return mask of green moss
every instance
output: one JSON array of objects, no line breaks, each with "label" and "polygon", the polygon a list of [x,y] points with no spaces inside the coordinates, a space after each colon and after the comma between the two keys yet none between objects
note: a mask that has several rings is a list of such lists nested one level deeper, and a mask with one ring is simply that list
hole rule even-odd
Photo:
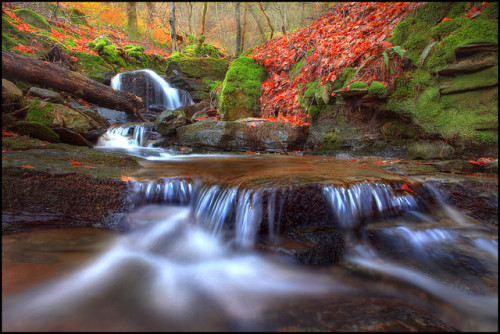
[{"label": "green moss", "polygon": [[114,73],[112,68],[103,58],[98,55],[94,55],[84,52],[75,51],[75,55],[78,59],[76,66],[81,71],[83,68],[85,74],[94,80],[103,83],[106,77]]},{"label": "green moss", "polygon": [[368,85],[366,83],[358,81],[354,82],[353,81],[350,85],[350,89],[363,89],[368,88]]},{"label": "green moss", "polygon": [[17,46],[18,44],[15,40],[11,38],[4,33],[2,33],[2,49],[7,50],[8,50],[14,46]]},{"label": "green moss", "polygon": [[453,8],[453,2],[428,2],[421,7],[416,14],[415,19],[418,21],[423,22],[431,26],[433,26],[442,20],[448,13],[452,8],[456,11],[456,8]]},{"label": "green moss", "polygon": [[498,84],[498,66],[495,66],[488,68],[481,71],[469,74],[464,74],[454,77],[450,78],[445,84],[446,88],[440,90],[441,94],[445,94],[469,90],[473,90],[488,87],[494,86]]},{"label": "green moss", "polygon": [[227,72],[220,91],[219,98],[219,112],[224,115],[224,120],[234,120],[246,117],[255,117],[260,115],[260,86],[266,75],[264,67],[259,65],[250,57],[239,57],[233,61]]},{"label": "green moss", "polygon": [[314,98],[316,89],[319,82],[315,81],[313,81],[306,84],[306,89],[303,96],[307,99],[311,99]]},{"label": "green moss", "polygon": [[292,81],[295,79],[295,76],[300,70],[304,64],[305,59],[304,57],[299,61],[294,64],[293,65],[289,72],[289,80]]},{"label": "green moss", "polygon": [[389,140],[409,138],[415,138],[417,135],[417,131],[409,124],[400,119],[395,119],[385,123],[380,129],[384,139]]},{"label": "green moss", "polygon": [[53,107],[52,103],[48,102],[42,102],[38,99],[35,99],[28,103],[29,108],[27,112],[26,121],[31,122],[36,122],[48,126],[51,124],[55,116],[51,114]]},{"label": "green moss", "polygon": [[99,53],[106,45],[112,45],[112,42],[106,37],[100,36],[94,40],[95,45],[93,50]]},{"label": "green moss", "polygon": [[370,84],[368,93],[371,94],[377,95],[379,98],[383,98],[387,96],[387,89],[381,82],[377,81],[372,81],[372,83]]},{"label": "green moss", "polygon": [[473,42],[485,42],[498,43],[498,22],[492,22],[478,17],[473,20],[467,19],[454,31],[444,38],[434,46],[433,51],[429,56],[424,65],[429,69],[436,71],[448,64],[455,62],[455,55],[454,51],[457,46]]},{"label": "green moss", "polygon": [[69,47],[72,48],[76,47],[76,40],[75,42],[72,38],[68,37],[64,39],[64,44]]},{"label": "green moss", "polygon": [[308,112],[309,115],[311,120],[314,121],[316,120],[320,113],[321,113],[322,109],[320,106],[316,105],[313,105],[309,107]]},{"label": "green moss", "polygon": [[85,15],[81,12],[75,8],[71,8],[70,13],[70,21],[72,24],[83,25],[89,25],[84,17]]},{"label": "green moss", "polygon": [[124,61],[120,56],[119,58],[118,52],[115,46],[113,45],[107,45],[103,46],[100,52],[98,52],[105,61],[111,64],[115,64],[120,66],[125,67],[126,65]]},{"label": "green moss", "polygon": [[36,13],[30,10],[25,8],[21,8],[13,11],[19,19],[37,28],[51,32],[51,26],[43,17]]},{"label": "green moss", "polygon": [[54,143],[60,142],[59,135],[52,130],[46,125],[37,122],[27,121],[20,121],[15,124],[15,128],[18,133],[22,135],[27,135]]},{"label": "green moss", "polygon": [[487,6],[482,12],[480,16],[482,19],[494,21],[494,22],[498,22],[498,2],[489,2],[489,4]]},{"label": "green moss", "polygon": [[88,48],[90,49],[94,49],[96,45],[97,44],[93,41],[89,41],[91,42],[88,42]]},{"label": "green moss", "polygon": [[331,151],[337,150],[341,148],[343,141],[342,137],[340,137],[337,133],[333,132],[330,132],[323,136],[322,141],[323,141],[322,150]]}]

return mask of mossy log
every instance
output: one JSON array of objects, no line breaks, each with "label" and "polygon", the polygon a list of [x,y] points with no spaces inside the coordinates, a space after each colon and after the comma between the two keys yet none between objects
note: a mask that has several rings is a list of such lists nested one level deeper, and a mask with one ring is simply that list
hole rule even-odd
[{"label": "mossy log", "polygon": [[103,107],[130,113],[137,113],[138,110],[145,107],[143,100],[139,97],[131,93],[118,91],[108,86],[95,81],[81,74],[53,64],[8,51],[2,51],[2,77],[12,80],[19,80],[64,91],[81,97],[87,101],[91,102]]}]

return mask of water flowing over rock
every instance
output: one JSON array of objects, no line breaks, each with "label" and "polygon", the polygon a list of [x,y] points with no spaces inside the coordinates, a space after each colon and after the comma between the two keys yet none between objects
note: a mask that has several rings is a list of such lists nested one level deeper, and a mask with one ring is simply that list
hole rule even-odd
[{"label": "water flowing over rock", "polygon": [[121,73],[112,78],[111,83],[111,87],[119,91],[130,92],[142,98],[145,102],[147,108],[151,105],[162,105],[169,110],[174,110],[184,105],[190,105],[194,103],[189,93],[173,87],[152,70],[147,69],[145,70],[141,70]]}]

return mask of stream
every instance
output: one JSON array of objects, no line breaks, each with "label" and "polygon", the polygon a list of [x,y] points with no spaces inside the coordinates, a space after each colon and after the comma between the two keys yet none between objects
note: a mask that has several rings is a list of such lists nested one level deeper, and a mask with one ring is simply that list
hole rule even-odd
[{"label": "stream", "polygon": [[[403,178],[389,174],[370,164],[326,157],[234,154],[185,154],[149,145],[146,134],[153,129],[146,123],[114,124],[100,139],[96,149],[124,153],[145,159],[135,179],[128,182],[131,206],[124,220],[125,232],[83,228],[53,229],[2,235],[2,330],[7,331],[334,331],[498,331],[498,241],[497,232],[462,213],[442,199],[436,188],[412,179],[412,191],[401,191]],[[333,263],[305,264],[261,249],[286,249],[292,233],[312,227],[339,230],[342,253]],[[313,180],[316,185],[306,197],[298,192]],[[310,241],[320,245],[318,234],[310,233]],[[161,104],[176,100],[161,98]],[[308,217],[319,218],[320,226]]]}]

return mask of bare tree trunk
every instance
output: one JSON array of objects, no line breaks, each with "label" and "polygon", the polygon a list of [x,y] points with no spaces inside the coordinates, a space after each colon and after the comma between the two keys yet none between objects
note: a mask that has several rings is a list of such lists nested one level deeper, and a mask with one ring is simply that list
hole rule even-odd
[{"label": "bare tree trunk", "polygon": [[241,31],[240,12],[240,2],[236,2],[235,7],[236,27],[236,46],[235,55],[238,57],[241,52]]},{"label": "bare tree trunk", "polygon": [[303,27],[304,25],[304,17],[305,7],[305,3],[303,2],[301,2],[301,8],[300,23],[300,27]]},{"label": "bare tree trunk", "polygon": [[188,8],[188,29],[190,34],[193,34],[192,22],[193,4],[191,2],[187,2]]},{"label": "bare tree trunk", "polygon": [[259,38],[261,41],[261,43],[266,41],[265,33],[261,23],[259,19],[255,13],[251,4],[250,3],[249,9],[250,13],[254,19],[254,20],[256,23],[260,34]]},{"label": "bare tree trunk", "polygon": [[176,45],[176,39],[175,20],[175,2],[170,2],[170,16],[169,20],[170,24],[170,28],[171,46],[171,52],[173,52],[177,50]]},{"label": "bare tree trunk", "polygon": [[207,8],[207,2],[203,2],[202,19],[200,32],[200,36],[197,43],[196,52],[195,52],[197,56],[200,56],[201,52],[201,48],[205,40],[205,36],[204,31],[205,33],[205,28]]},{"label": "bare tree trunk", "polygon": [[56,6],[51,16],[51,19],[54,20],[56,19],[58,10],[59,8],[59,2],[56,2]]},{"label": "bare tree trunk", "polygon": [[269,39],[272,39],[273,38],[274,30],[272,26],[269,18],[264,10],[262,6],[262,4],[260,1],[259,4],[260,8],[267,20],[267,22],[271,30],[270,37]]},{"label": "bare tree trunk", "polygon": [[139,37],[139,33],[137,23],[137,9],[136,7],[137,3],[135,2],[127,2],[128,22],[128,32],[131,37],[131,38],[136,39]]},{"label": "bare tree trunk", "polygon": [[241,49],[243,50],[245,49],[244,45],[245,39],[245,35],[247,23],[247,18],[248,6],[248,2],[245,2],[245,7],[244,18],[242,31],[241,40]]},{"label": "bare tree trunk", "polygon": [[137,113],[140,109],[144,108],[144,103],[142,99],[133,94],[119,91],[90,79],[81,73],[75,72],[56,65],[15,53],[7,51],[2,51],[2,76],[11,80],[20,80],[47,87],[50,87],[70,93],[103,107],[123,111],[130,113]]}]

